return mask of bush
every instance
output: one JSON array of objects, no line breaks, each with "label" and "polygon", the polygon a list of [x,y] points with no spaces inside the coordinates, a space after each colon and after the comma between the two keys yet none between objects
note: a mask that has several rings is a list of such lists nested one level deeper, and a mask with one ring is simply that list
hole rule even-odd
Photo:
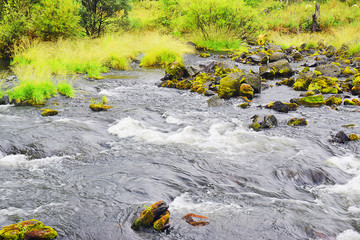
[{"label": "bush", "polygon": [[55,40],[59,38],[66,38],[75,36],[79,34],[79,25],[80,17],[77,15],[78,11],[79,5],[72,0],[40,0],[40,3],[35,6],[34,11],[34,28],[37,34],[44,40]]}]

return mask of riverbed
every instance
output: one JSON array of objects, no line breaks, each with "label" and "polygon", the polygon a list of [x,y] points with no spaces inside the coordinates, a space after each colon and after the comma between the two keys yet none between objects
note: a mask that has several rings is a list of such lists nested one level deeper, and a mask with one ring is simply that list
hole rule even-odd
[{"label": "riverbed", "polygon": [[[102,80],[95,80],[80,76],[72,80],[77,94],[72,100],[61,95],[48,100],[44,107],[0,105],[0,226],[8,225],[20,220],[35,218],[54,228],[59,234],[59,239],[87,240],[94,239],[197,239],[337,239],[341,240],[360,239],[360,142],[336,143],[329,140],[342,129],[345,133],[360,133],[359,107],[342,105],[335,110],[325,106],[315,108],[299,107],[297,111],[281,113],[262,107],[270,102],[279,100],[286,102],[300,94],[286,86],[275,86],[277,80],[267,81],[271,86],[256,95],[249,109],[239,109],[240,99],[225,100],[222,106],[208,107],[208,97],[188,91],[156,87],[164,73],[164,69],[144,69],[134,65],[131,71],[110,71],[104,74]],[[132,222],[137,218],[144,207],[160,200],[168,202],[171,215],[169,232],[157,232],[153,231],[137,232],[131,229]],[[257,132],[248,127],[254,114],[259,115],[274,114],[278,120],[278,127]],[[193,227],[180,218],[189,213],[202,215],[210,218],[210,224],[202,227]],[[101,112],[92,112],[89,107],[90,101],[100,101],[105,94],[112,109]],[[304,117],[309,122],[307,126],[291,127],[286,124],[291,117]],[[42,117],[40,108],[51,108],[59,111],[58,116]],[[189,57],[188,61],[198,64],[213,60]],[[241,69],[258,71],[258,66],[241,65]],[[354,128],[343,128],[348,124],[356,124]]]}]

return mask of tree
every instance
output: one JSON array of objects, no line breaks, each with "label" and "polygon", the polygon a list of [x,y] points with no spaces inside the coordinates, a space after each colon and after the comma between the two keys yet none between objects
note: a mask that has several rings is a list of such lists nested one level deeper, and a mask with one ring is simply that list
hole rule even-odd
[{"label": "tree", "polygon": [[111,23],[111,18],[115,16],[118,13],[123,12],[124,16],[127,16],[128,12],[130,9],[130,5],[129,0],[81,0],[80,14],[81,18],[80,25],[85,28],[86,33],[88,36],[99,37],[104,31],[107,25]]}]

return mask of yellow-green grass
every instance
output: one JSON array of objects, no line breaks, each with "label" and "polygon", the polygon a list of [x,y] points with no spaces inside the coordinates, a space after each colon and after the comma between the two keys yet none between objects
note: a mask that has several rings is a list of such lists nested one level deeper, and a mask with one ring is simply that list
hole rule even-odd
[{"label": "yellow-green grass", "polygon": [[328,32],[320,33],[309,33],[287,34],[282,34],[274,31],[269,33],[269,39],[272,43],[280,45],[284,48],[287,48],[292,45],[299,46],[305,43],[306,44],[312,46],[317,46],[320,41],[327,45],[331,45],[338,49],[344,44],[349,47],[349,53],[352,53],[360,51],[360,32],[356,26],[350,25],[345,27],[331,28]]},{"label": "yellow-green grass", "polygon": [[59,83],[58,81],[57,88],[58,92],[63,95],[69,97],[74,97],[75,95],[75,93],[73,87],[71,83],[66,81],[60,81]]}]

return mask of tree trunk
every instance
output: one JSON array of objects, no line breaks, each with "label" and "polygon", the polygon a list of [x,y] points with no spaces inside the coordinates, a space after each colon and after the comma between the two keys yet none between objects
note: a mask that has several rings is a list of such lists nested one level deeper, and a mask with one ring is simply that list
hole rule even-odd
[{"label": "tree trunk", "polygon": [[318,23],[320,19],[320,3],[317,3],[315,7],[315,12],[312,16],[313,21],[312,22],[311,30],[312,32],[319,31],[320,29],[319,23]]}]

